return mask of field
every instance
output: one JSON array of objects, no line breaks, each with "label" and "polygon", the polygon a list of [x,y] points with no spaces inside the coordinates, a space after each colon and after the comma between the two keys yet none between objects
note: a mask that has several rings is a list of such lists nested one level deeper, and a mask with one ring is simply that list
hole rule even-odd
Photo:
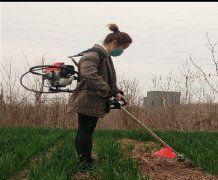
[{"label": "field", "polygon": [[[0,179],[19,179],[27,177],[30,179],[72,179],[79,175],[79,169],[77,166],[77,159],[74,144],[75,130],[67,129],[59,129],[36,127],[20,127],[12,126],[8,127],[0,127],[0,138]],[[133,148],[130,143],[125,150],[121,150],[121,146],[118,140],[127,139],[143,143],[154,141],[144,130],[133,130],[129,131],[125,130],[97,130],[94,135],[94,153],[97,155],[99,162],[89,174],[88,176],[94,179],[146,179],[142,172],[140,168],[140,163],[129,155],[125,154],[131,151]],[[193,163],[194,168],[198,168],[204,173],[208,173],[213,174],[213,177],[217,177],[218,171],[218,154],[217,150],[218,144],[218,132],[188,132],[168,131],[160,132],[160,131],[156,133],[172,146],[176,152],[185,154]],[[147,173],[146,180],[150,177]]]}]

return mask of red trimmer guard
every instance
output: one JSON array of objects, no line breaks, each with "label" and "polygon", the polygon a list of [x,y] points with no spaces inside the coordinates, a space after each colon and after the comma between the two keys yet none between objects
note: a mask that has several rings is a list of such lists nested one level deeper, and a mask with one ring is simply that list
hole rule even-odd
[{"label": "red trimmer guard", "polygon": [[173,152],[172,148],[168,147],[165,147],[160,150],[153,153],[153,156],[158,157],[175,158],[177,157],[177,156],[175,152]]}]

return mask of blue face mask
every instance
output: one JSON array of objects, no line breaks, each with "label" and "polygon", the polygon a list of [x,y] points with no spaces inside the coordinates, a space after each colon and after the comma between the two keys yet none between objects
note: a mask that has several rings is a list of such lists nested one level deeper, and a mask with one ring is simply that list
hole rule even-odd
[{"label": "blue face mask", "polygon": [[113,50],[109,53],[110,55],[111,56],[115,56],[113,57],[119,56],[125,51],[121,48],[118,48]]}]

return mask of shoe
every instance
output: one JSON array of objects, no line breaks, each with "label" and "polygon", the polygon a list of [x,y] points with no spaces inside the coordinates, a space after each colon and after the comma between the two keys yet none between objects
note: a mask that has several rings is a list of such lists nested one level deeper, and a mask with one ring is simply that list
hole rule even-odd
[{"label": "shoe", "polygon": [[94,160],[91,158],[84,158],[81,154],[79,157],[78,165],[77,165],[79,170],[81,171],[85,171],[92,170]]},{"label": "shoe", "polygon": [[79,162],[77,168],[78,166],[78,170],[82,172],[88,171],[92,169],[92,164],[83,162],[84,163]]},{"label": "shoe", "polygon": [[91,157],[87,157],[81,154],[79,157],[79,162],[84,163],[82,162],[91,163],[93,162],[93,158]]}]

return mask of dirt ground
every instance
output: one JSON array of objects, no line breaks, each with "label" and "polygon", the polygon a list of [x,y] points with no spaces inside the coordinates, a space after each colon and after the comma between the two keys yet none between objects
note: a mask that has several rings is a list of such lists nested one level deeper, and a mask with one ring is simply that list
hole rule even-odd
[{"label": "dirt ground", "polygon": [[[218,180],[218,176],[214,176],[210,174],[206,173],[202,171],[198,168],[191,167],[189,163],[183,162],[179,162],[177,158],[173,159],[161,158],[152,156],[153,152],[160,150],[160,146],[154,142],[142,142],[131,139],[122,139],[118,140],[119,145],[120,143],[122,153],[128,154],[131,157],[139,162],[141,172],[144,179],[157,180]],[[94,179],[89,172],[84,172],[86,173],[77,172],[72,178],[72,179],[81,180],[90,180]],[[93,155],[96,159],[98,157],[97,156],[94,152]]]},{"label": "dirt ground", "polygon": [[177,158],[173,159],[162,158],[156,157],[152,157],[153,152],[154,152],[160,149],[156,143],[152,142],[142,142],[130,139],[124,139],[117,141],[121,144],[121,149],[124,153],[128,153],[133,159],[137,159],[140,165],[141,172],[145,180],[148,174],[151,180],[218,180],[218,176],[214,176],[206,173],[197,168],[191,167],[188,163],[184,162],[179,162]]}]

